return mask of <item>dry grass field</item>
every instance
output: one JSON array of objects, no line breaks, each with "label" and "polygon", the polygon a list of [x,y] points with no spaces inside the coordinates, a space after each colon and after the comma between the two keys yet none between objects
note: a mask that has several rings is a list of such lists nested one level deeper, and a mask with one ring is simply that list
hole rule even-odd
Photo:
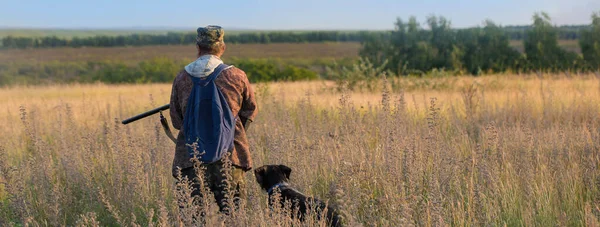
[{"label": "dry grass field", "polygon": [[[600,115],[600,81],[593,77],[563,78],[500,76],[416,79],[411,78],[380,80],[378,89],[370,91],[339,91],[333,82],[270,83],[253,85],[259,101],[259,114],[249,133],[255,166],[266,164],[285,164],[292,168],[291,183],[301,191],[339,205],[348,226],[598,226],[600,215]],[[194,224],[192,219],[178,214],[178,201],[185,197],[176,191],[176,181],[170,174],[174,145],[161,131],[157,115],[125,126],[118,123],[124,118],[168,102],[170,84],[129,85],[104,85],[98,84],[38,87],[10,87],[0,89],[0,188],[0,225],[85,226],[170,226]],[[267,195],[260,190],[251,173],[246,174],[250,194],[243,209],[235,212],[232,218],[221,217],[209,206],[207,217],[208,226],[293,226],[294,222],[267,208]],[[323,226],[323,222],[310,221],[301,226]]]}]

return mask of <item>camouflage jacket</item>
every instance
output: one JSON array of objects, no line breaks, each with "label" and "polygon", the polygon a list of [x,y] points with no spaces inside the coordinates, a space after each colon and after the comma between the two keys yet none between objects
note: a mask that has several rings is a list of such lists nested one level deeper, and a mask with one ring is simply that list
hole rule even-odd
[{"label": "camouflage jacket", "polygon": [[[227,101],[231,109],[233,115],[248,119],[248,121],[252,122],[257,112],[257,106],[252,88],[244,71],[235,67],[231,67],[223,71],[215,81],[216,85],[220,89]],[[193,86],[190,75],[186,70],[182,70],[176,77],[173,84],[170,102],[170,114],[173,127],[180,130],[177,138],[174,161],[173,162],[173,175],[175,176],[177,166],[182,169],[194,166],[190,161],[183,133],[181,131],[186,106],[188,98]],[[234,142],[234,148],[230,156],[233,165],[241,168],[246,171],[252,169],[252,160],[249,148],[249,144],[242,121],[238,120],[236,124]]]}]

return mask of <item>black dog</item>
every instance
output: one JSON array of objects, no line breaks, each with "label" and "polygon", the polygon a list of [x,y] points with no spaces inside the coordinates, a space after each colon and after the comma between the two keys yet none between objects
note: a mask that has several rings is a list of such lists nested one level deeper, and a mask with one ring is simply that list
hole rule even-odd
[{"label": "black dog", "polygon": [[280,205],[283,208],[286,201],[297,207],[295,207],[298,211],[297,215],[292,214],[292,216],[298,217],[303,220],[308,210],[311,209],[321,216],[319,213],[327,209],[327,215],[326,215],[329,226],[333,226],[337,227],[342,226],[341,217],[335,209],[330,206],[327,206],[324,202],[314,198],[308,197],[289,186],[288,181],[290,176],[291,170],[290,168],[284,165],[265,165],[254,170],[255,177],[261,188],[268,192],[269,196],[269,206],[273,206],[272,201],[272,197],[276,188],[280,191],[281,195]]}]

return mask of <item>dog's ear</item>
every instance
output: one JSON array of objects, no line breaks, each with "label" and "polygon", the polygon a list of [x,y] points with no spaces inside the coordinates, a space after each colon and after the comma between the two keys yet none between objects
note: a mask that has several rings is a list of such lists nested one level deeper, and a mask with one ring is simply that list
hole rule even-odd
[{"label": "dog's ear", "polygon": [[292,171],[290,167],[283,165],[279,165],[279,169],[283,172],[288,180],[290,179],[291,170]]},{"label": "dog's ear", "polygon": [[254,174],[259,185],[262,185],[263,181],[263,178],[266,172],[266,168],[263,166],[254,170]]}]

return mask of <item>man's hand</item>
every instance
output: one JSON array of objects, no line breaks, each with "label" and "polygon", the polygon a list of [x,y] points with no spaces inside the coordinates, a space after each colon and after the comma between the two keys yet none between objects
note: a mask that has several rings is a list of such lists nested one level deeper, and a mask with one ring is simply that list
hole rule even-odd
[{"label": "man's hand", "polygon": [[247,132],[250,124],[252,122],[248,119],[243,117],[240,117],[240,119],[243,125],[245,132]]}]

